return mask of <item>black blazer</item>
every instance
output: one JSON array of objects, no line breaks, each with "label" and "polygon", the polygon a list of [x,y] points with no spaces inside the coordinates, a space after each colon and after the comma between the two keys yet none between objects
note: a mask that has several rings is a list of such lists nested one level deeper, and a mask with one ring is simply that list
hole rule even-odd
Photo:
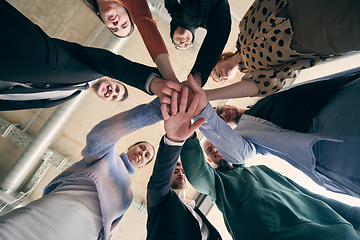
[{"label": "black blazer", "polygon": [[[51,101],[47,99],[43,99],[28,101],[17,101],[1,100],[0,98],[0,111],[17,110],[29,109],[44,108],[48,108],[56,106],[66,102],[74,98],[80,94],[82,90],[78,90],[71,95],[60,99],[54,100]],[[1,94],[0,92],[0,96],[1,98]]]},{"label": "black blazer", "polygon": [[[165,145],[162,138],[159,148],[156,161],[154,166],[153,173],[148,184],[147,195],[147,209],[148,213],[147,230],[147,239],[162,239],[195,240],[201,240],[201,234],[198,222],[192,214],[182,202],[177,195],[171,188],[171,182],[175,167],[182,147]],[[200,211],[200,215],[210,231],[209,238],[210,240],[221,239],[220,235]]]},{"label": "black blazer", "polygon": [[[137,63],[131,61],[121,56],[104,49],[85,47],[79,44],[49,37],[45,32],[5,1],[0,1],[0,23],[1,35],[6,37],[0,37],[0,94],[20,93],[31,92],[42,92],[52,90],[68,89],[77,84],[85,83],[103,76],[111,77],[146,92],[145,88],[145,84],[150,74],[155,73],[159,74],[157,68],[150,67]],[[21,104],[23,108],[31,108],[31,103],[23,102]],[[41,100],[38,107],[48,107],[45,101]],[[0,105],[9,104],[14,101],[2,101]],[[8,23],[7,19],[12,19],[12,24]],[[21,32],[16,26],[21,26]],[[15,85],[20,82],[23,85]],[[15,109],[21,109],[19,106]]]},{"label": "black blazer", "polygon": [[165,0],[165,7],[172,18],[170,26],[172,32],[174,32],[178,26],[180,26],[189,30],[194,34],[195,29],[199,27],[205,28],[207,31],[206,35],[199,50],[196,60],[191,71],[192,74],[201,73],[202,85],[203,87],[205,85],[212,70],[215,67],[228,39],[231,29],[231,19],[230,8],[228,0],[210,0],[204,1],[182,0],[180,4],[178,0]]}]

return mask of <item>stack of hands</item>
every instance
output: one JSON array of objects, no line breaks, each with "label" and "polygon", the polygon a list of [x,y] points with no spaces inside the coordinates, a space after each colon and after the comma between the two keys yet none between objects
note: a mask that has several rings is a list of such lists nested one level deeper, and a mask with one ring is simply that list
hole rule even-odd
[{"label": "stack of hands", "polygon": [[166,86],[161,89],[164,95],[161,99],[162,104],[161,109],[164,121],[164,126],[166,133],[166,137],[170,140],[176,142],[182,142],[193,135],[195,130],[199,128],[206,120],[202,117],[191,124],[191,119],[201,113],[208,104],[208,100],[204,91],[194,79],[192,75],[188,75],[188,80],[185,84],[177,83],[173,81],[167,81]]}]

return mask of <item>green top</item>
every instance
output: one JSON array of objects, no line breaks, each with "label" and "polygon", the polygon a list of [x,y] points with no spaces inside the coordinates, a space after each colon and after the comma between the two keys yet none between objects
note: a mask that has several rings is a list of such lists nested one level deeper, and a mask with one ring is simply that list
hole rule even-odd
[{"label": "green top", "polygon": [[332,199],[313,193],[278,173],[264,166],[252,166],[247,168],[241,165],[229,170],[223,170],[213,169],[206,161],[197,137],[186,141],[181,154],[181,159],[185,173],[190,183],[201,193],[210,195],[223,215],[227,229],[234,239],[281,239],[285,238],[296,239],[327,239],[360,239],[359,234],[356,230],[360,231],[360,208],[350,206]]}]

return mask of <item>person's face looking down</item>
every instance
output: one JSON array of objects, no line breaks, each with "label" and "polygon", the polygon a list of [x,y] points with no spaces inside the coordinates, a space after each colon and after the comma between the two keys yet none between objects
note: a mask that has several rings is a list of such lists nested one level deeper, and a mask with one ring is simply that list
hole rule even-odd
[{"label": "person's face looking down", "polygon": [[219,166],[220,162],[220,160],[221,160],[225,159],[223,157],[218,150],[214,147],[212,143],[208,141],[207,141],[203,144],[203,148],[208,159],[212,162],[218,166]]},{"label": "person's face looking down", "polygon": [[103,77],[98,80],[93,87],[95,94],[101,99],[105,101],[119,101],[123,99],[125,92],[125,88],[123,84],[116,80],[108,77]]},{"label": "person's face looking down", "polygon": [[238,73],[239,68],[237,64],[235,66],[231,60],[230,62],[230,58],[229,58],[225,60],[221,60],[216,64],[211,73],[211,77],[216,81],[218,82],[221,81],[226,81],[231,79],[235,77]]},{"label": "person's face looking down", "polygon": [[119,3],[115,1],[105,0],[97,0],[100,15],[104,23],[108,28],[108,29],[116,35],[121,37],[125,37],[129,35],[131,30],[132,26],[129,15],[128,14],[125,8]]},{"label": "person's face looking down", "polygon": [[173,38],[173,44],[177,50],[186,50],[192,47],[192,42],[193,38],[192,33],[188,30],[184,28],[180,27],[176,27],[178,28],[174,31]]},{"label": "person's face looking down", "polygon": [[154,156],[154,150],[151,144],[147,142],[141,142],[135,145],[132,145],[128,148],[127,155],[131,164],[136,168],[141,168],[145,166]]},{"label": "person's face looking down", "polygon": [[186,190],[188,186],[188,182],[186,177],[184,173],[183,167],[181,165],[177,165],[174,171],[174,173],[172,179],[171,188],[175,190]]},{"label": "person's face looking down", "polygon": [[216,107],[215,108],[216,113],[220,116],[218,117],[222,118],[226,123],[231,123],[235,122],[235,124],[238,120],[240,116],[240,114],[237,108],[233,106],[229,105],[222,105],[224,106]]}]

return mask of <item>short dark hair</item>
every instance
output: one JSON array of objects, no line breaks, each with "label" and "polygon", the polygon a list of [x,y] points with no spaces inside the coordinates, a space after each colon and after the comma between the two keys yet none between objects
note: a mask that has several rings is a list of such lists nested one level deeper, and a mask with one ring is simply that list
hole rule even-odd
[{"label": "short dark hair", "polygon": [[[100,15],[98,7],[96,0],[81,0],[90,10],[94,12],[99,19],[104,23],[104,22]],[[129,36],[134,32],[135,28],[134,24],[127,9],[124,7],[129,17],[131,25],[131,28],[129,34],[125,36],[119,36],[115,34],[115,33],[111,31],[114,35],[115,36],[120,38],[124,38]]]},{"label": "short dark hair", "polygon": [[145,165],[147,165],[154,159],[155,155],[155,149],[153,145],[146,141],[140,141],[133,144],[133,146],[135,146],[142,143],[148,143],[153,149],[154,153],[153,157],[149,160],[148,161]]},{"label": "short dark hair", "polygon": [[128,95],[128,90],[125,85],[121,83],[123,85],[124,89],[124,91],[125,91],[122,99],[118,101],[124,102],[122,101],[124,101],[128,98],[129,94]]}]

